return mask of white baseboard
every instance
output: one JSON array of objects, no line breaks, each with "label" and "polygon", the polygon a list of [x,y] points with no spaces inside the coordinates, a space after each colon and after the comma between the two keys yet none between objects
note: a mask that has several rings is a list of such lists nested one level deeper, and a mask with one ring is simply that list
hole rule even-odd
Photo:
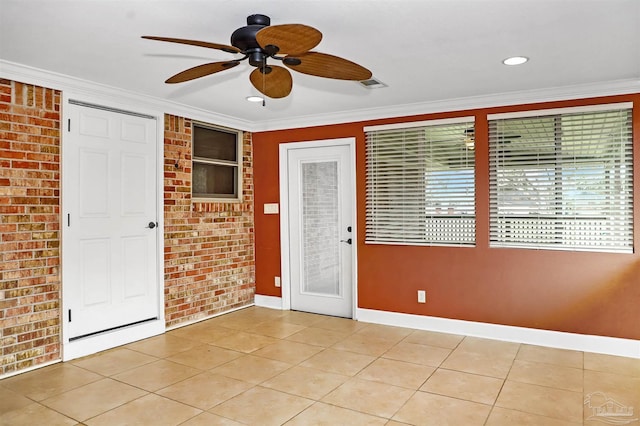
[{"label": "white baseboard", "polygon": [[63,361],[67,361],[92,354],[143,339],[158,335],[165,332],[165,325],[164,320],[160,319],[149,322],[115,330],[76,340],[63,343]]},{"label": "white baseboard", "polygon": [[365,309],[358,308],[356,313],[358,321],[424,330],[499,340],[565,349],[621,356],[635,358],[640,358],[640,341],[636,340],[544,330],[450,319]]},{"label": "white baseboard", "polygon": [[268,308],[273,309],[282,310],[282,299],[281,297],[261,295],[255,294],[255,306]]}]

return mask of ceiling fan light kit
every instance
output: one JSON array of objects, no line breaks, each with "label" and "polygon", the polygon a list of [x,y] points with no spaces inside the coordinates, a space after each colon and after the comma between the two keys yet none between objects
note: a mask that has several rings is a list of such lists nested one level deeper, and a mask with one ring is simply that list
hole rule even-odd
[{"label": "ceiling fan light kit", "polygon": [[[255,69],[250,73],[250,81],[259,92],[270,98],[282,98],[288,96],[292,90],[293,82],[291,75],[287,68],[305,74],[332,79],[361,81],[370,79],[372,75],[371,71],[351,61],[332,55],[311,51],[322,41],[322,33],[313,27],[301,24],[288,24],[272,26],[270,18],[265,15],[255,14],[248,17],[246,26],[239,28],[231,34],[231,46],[220,44],[193,40],[153,36],[142,36],[146,39],[191,45],[220,50],[228,53],[243,54],[242,58],[204,64],[183,71],[165,80],[169,84],[184,82],[233,68],[245,60]],[[284,66],[268,64],[269,59],[281,62]]]}]

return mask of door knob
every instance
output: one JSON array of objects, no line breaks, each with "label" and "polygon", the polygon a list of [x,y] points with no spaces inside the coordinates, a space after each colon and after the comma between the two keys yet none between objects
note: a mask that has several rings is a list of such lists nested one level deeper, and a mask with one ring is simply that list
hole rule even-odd
[{"label": "door knob", "polygon": [[149,222],[147,226],[147,228],[152,229],[153,229],[158,225],[154,222]]}]

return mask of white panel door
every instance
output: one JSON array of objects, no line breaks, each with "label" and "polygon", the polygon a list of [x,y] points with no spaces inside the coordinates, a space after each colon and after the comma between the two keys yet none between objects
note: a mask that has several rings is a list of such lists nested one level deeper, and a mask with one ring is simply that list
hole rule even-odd
[{"label": "white panel door", "polygon": [[157,275],[157,251],[158,235],[156,205],[157,184],[156,179],[156,123],[154,119],[77,105],[68,103],[69,127],[64,139],[63,187],[63,274],[65,317],[69,339],[81,337],[157,318],[159,290]]},{"label": "white panel door", "polygon": [[294,149],[288,149],[288,168],[290,276],[291,309],[344,317],[352,317],[353,288],[352,284],[353,252],[352,248],[353,236],[352,210],[353,198],[351,180],[352,175],[349,145],[332,146]]}]

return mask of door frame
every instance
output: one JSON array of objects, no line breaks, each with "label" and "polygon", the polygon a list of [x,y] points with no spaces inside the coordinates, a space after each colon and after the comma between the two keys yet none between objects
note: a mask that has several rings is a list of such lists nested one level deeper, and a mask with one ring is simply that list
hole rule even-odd
[{"label": "door frame", "polygon": [[288,156],[289,150],[338,146],[348,146],[349,150],[351,175],[348,179],[352,195],[351,205],[352,209],[352,238],[354,243],[350,245],[352,252],[352,266],[351,270],[352,292],[352,319],[356,320],[358,302],[357,257],[357,206],[356,181],[356,137],[329,139],[301,142],[279,143],[279,165],[280,221],[281,273],[281,297],[283,310],[291,310],[290,240],[289,223],[289,189]]},{"label": "door frame", "polygon": [[[88,96],[84,94],[72,92],[62,92],[62,106],[60,171],[61,201],[60,205],[61,275],[61,308],[60,315],[62,360],[66,361],[92,354],[166,332],[164,306],[164,212],[163,208],[164,168],[164,113],[159,110],[154,110],[142,104],[134,103],[124,104],[114,98],[97,96]],[[71,117],[67,108],[70,100],[110,110],[147,116],[156,120],[156,157],[156,200],[155,204],[158,236],[156,242],[156,283],[158,292],[157,309],[157,319],[74,340],[70,340],[66,313],[69,309],[67,293],[71,290],[65,284],[65,249],[66,229],[64,217],[66,217],[65,192],[68,188],[65,184],[65,168],[69,167],[65,155],[65,142],[68,136],[68,124]]]}]

